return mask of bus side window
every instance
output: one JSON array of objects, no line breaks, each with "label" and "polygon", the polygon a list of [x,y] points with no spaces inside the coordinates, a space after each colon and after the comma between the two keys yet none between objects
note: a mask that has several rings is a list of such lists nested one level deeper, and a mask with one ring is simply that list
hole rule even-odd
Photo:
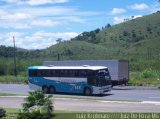
[{"label": "bus side window", "polygon": [[60,70],[59,72],[59,76],[62,77],[63,73],[63,70]]},{"label": "bus side window", "polygon": [[85,70],[80,70],[79,75],[80,73],[80,77],[86,77],[87,75],[87,71]]},{"label": "bus side window", "polygon": [[54,70],[50,70],[50,77],[54,77],[54,73],[55,71]]},{"label": "bus side window", "polygon": [[39,70],[38,71],[38,75],[39,77],[43,77],[43,70],[41,69]]},{"label": "bus side window", "polygon": [[66,73],[68,73],[68,77],[72,77],[72,73],[71,70],[67,70],[69,71]]},{"label": "bus side window", "polygon": [[88,75],[87,78],[88,76],[87,80],[89,85],[97,86],[98,84],[96,83],[98,83],[96,78],[95,71],[88,71]]},{"label": "bus side window", "polygon": [[79,70],[75,70],[75,77],[80,77],[79,74]]},{"label": "bus side window", "polygon": [[50,76],[53,77],[59,77],[59,71],[57,70],[50,70]]},{"label": "bus side window", "polygon": [[38,70],[37,73],[38,77],[41,77],[41,70]]},{"label": "bus side window", "polygon": [[50,77],[50,70],[49,69],[45,71],[45,77]]},{"label": "bus side window", "polygon": [[50,75],[50,71],[48,70],[40,69],[42,70],[38,70],[38,76],[41,77],[49,77]]},{"label": "bus side window", "polygon": [[65,69],[61,70],[60,70],[59,74],[60,72],[60,77],[68,77],[68,70],[63,70]]},{"label": "bus side window", "polygon": [[71,77],[75,77],[76,71],[75,70],[71,70]]},{"label": "bus side window", "polygon": [[69,74],[69,70],[64,70],[64,77],[69,77],[68,72]]},{"label": "bus side window", "polygon": [[56,77],[60,77],[60,70],[55,70],[55,75]]},{"label": "bus side window", "polygon": [[37,77],[37,70],[29,70],[29,76],[32,77]]}]

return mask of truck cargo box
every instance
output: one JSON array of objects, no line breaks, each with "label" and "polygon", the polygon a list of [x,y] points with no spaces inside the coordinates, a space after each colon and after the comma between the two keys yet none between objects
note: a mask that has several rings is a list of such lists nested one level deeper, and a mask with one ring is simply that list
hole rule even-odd
[{"label": "truck cargo box", "polygon": [[129,78],[129,64],[127,60],[79,60],[75,61],[44,61],[43,64],[45,66],[51,66],[49,65],[58,66],[80,66],[84,65],[97,66],[103,66],[108,67],[111,77],[112,81],[112,85],[126,84],[128,82]]}]

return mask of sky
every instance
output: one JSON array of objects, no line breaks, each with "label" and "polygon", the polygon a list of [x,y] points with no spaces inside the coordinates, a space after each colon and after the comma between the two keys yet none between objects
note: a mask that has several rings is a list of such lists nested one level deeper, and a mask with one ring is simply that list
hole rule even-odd
[{"label": "sky", "polygon": [[48,47],[57,43],[56,40],[61,37],[63,41],[69,40],[75,37],[81,33],[85,31],[89,31],[106,26],[108,23],[112,25],[118,24],[125,21],[123,19],[131,19],[132,15],[135,18],[150,14],[160,10],[160,3],[156,2],[159,0],[0,0],[0,45],[13,46],[13,37],[14,35],[17,47],[28,49],[43,49]]}]

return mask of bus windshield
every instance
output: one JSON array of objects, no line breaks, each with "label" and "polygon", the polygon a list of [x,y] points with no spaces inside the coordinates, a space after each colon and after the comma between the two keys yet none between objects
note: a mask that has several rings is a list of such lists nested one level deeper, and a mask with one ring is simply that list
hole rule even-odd
[{"label": "bus windshield", "polygon": [[92,71],[88,72],[88,76],[87,81],[88,79],[88,85],[96,86],[101,87],[102,86],[111,85],[111,79],[108,69],[102,69],[100,70]]},{"label": "bus windshield", "polygon": [[101,86],[111,85],[111,79],[108,69],[102,69],[104,70],[99,70],[97,73],[96,77],[98,82],[98,85]]}]

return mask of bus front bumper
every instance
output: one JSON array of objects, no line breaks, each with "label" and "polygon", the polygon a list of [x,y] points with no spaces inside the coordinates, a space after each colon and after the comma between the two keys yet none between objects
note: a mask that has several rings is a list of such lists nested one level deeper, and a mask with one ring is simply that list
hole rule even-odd
[{"label": "bus front bumper", "polygon": [[97,87],[93,87],[93,94],[105,94],[103,93],[107,92],[111,91],[112,87],[112,85],[108,85],[108,86]]}]

